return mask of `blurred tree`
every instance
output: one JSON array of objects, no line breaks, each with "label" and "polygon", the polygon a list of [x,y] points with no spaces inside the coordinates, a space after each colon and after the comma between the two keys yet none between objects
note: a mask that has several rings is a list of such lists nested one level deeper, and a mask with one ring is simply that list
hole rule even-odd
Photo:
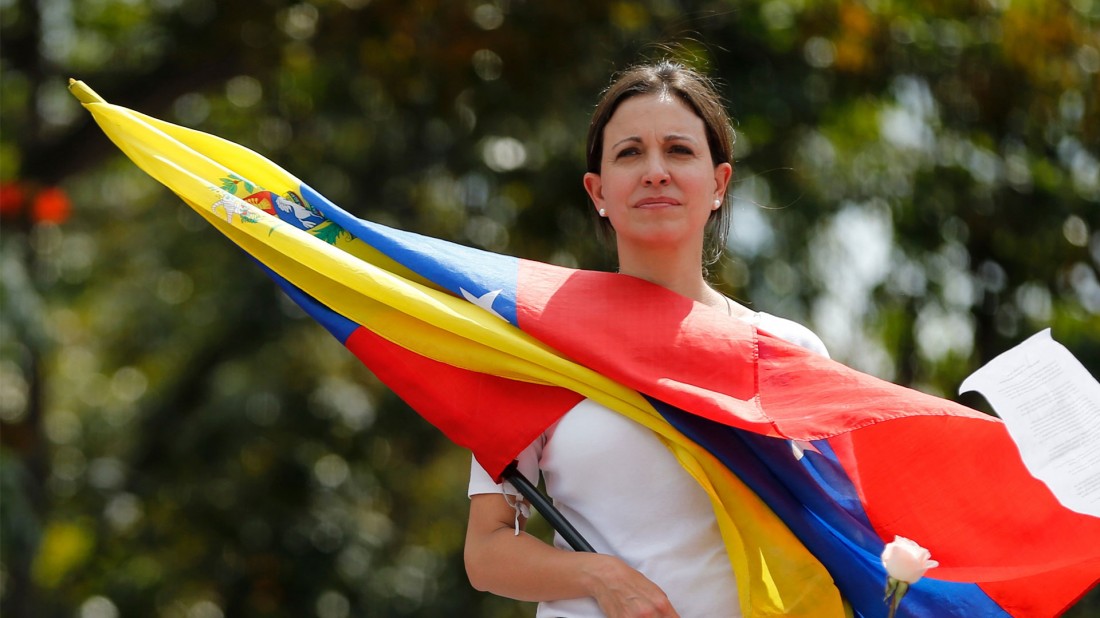
[{"label": "blurred tree", "polygon": [[[416,416],[285,299],[243,255],[118,154],[64,89],[68,77],[83,79],[110,101],[249,145],[362,217],[485,248],[577,267],[613,268],[612,258],[596,241],[580,180],[587,117],[612,72],[644,57],[672,54],[718,78],[738,124],[738,165],[730,252],[713,272],[716,283],[759,308],[805,321],[822,333],[835,356],[860,370],[948,396],[966,373],[1045,326],[1096,374],[1100,363],[1100,79],[1100,2],[990,2],[563,0],[557,2],[332,0],[219,3],[212,0],[0,0],[0,213],[3,217],[0,358],[1,612],[7,616],[526,616],[533,608],[472,591],[461,565],[467,457]],[[1066,615],[1085,616],[1100,610],[1095,592]]]}]

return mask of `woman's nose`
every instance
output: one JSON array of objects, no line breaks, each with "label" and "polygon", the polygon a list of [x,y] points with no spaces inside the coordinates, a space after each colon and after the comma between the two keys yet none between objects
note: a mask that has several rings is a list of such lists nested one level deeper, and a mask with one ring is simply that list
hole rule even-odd
[{"label": "woman's nose", "polygon": [[667,170],[659,159],[650,161],[642,180],[644,185],[648,187],[656,185],[661,186],[667,186],[670,181],[670,176]]}]

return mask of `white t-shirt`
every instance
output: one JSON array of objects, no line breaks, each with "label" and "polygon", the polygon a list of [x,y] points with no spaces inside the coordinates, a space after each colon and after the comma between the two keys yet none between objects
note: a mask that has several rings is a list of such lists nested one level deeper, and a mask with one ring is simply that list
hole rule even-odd
[{"label": "white t-shirt", "polygon": [[[662,588],[682,618],[735,618],[741,616],[736,583],[708,496],[690,476],[653,432],[588,398],[576,405],[518,456],[519,470],[534,483],[541,471],[547,492],[563,515],[598,552],[616,555]],[[813,332],[796,322],[757,312],[753,321],[759,329],[826,356],[824,344]],[[540,602],[535,618],[597,618],[603,616],[593,598]],[[498,485],[474,459],[468,495],[499,493],[517,494],[510,484]],[[556,547],[569,548],[556,533],[553,541]]]}]

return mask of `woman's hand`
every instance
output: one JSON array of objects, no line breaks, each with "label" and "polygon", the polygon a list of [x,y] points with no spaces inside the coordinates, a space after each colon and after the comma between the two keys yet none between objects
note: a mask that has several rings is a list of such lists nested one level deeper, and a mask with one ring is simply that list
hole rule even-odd
[{"label": "woman's hand", "polygon": [[666,595],[659,587],[639,572],[627,565],[616,557],[605,555],[595,555],[587,564],[584,570],[591,582],[592,594],[607,618],[679,618]]},{"label": "woman's hand", "polygon": [[[679,618],[665,594],[658,586],[617,557],[559,549],[524,532],[515,535],[516,513],[500,494],[482,494],[472,496],[465,551],[467,573],[474,588],[518,600],[541,601],[589,597],[594,598],[607,618]],[[521,531],[526,525],[522,516],[519,520]]]}]

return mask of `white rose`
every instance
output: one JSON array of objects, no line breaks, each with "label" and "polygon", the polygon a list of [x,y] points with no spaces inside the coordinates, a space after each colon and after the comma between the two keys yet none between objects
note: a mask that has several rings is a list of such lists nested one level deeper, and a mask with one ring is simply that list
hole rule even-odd
[{"label": "white rose", "polygon": [[938,562],[930,559],[931,553],[912,540],[895,535],[895,540],[886,545],[881,557],[884,566],[890,578],[910,584],[914,583],[920,579],[928,569],[938,566]]}]

